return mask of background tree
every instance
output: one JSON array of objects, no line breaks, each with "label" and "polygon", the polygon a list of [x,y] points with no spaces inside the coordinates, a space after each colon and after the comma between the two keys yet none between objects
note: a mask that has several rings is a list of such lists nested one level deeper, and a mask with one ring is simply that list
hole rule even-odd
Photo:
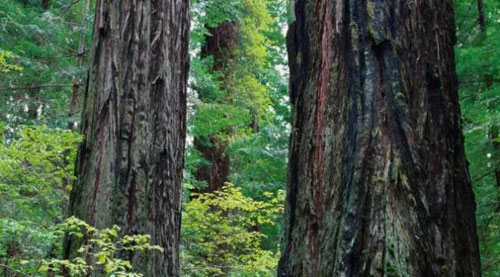
[{"label": "background tree", "polygon": [[199,50],[198,56],[193,60],[195,81],[191,86],[197,97],[193,130],[195,151],[202,158],[194,174],[200,186],[206,186],[205,191],[212,191],[222,188],[225,182],[229,181],[231,156],[228,150],[231,143],[240,137],[244,139],[257,130],[258,122],[265,119],[268,114],[268,109],[271,105],[270,90],[266,85],[263,76],[270,75],[263,70],[272,71],[273,63],[265,60],[270,56],[268,49],[272,42],[265,33],[270,31],[274,23],[269,11],[268,2],[264,0],[256,0],[228,1],[223,0],[207,3],[201,2],[195,6],[195,10],[199,10],[199,23],[195,24],[195,30],[194,49]]},{"label": "background tree", "polygon": [[[80,147],[77,159],[77,181],[72,191],[70,213],[97,228],[110,227],[116,223],[126,235],[138,233],[151,235],[152,243],[165,248],[163,253],[154,252],[147,255],[130,255],[134,265],[146,276],[177,276],[179,263],[178,257],[180,228],[181,188],[185,137],[186,95],[188,64],[189,1],[184,0],[160,1],[119,1],[101,0],[97,3],[93,41],[89,64],[89,75],[86,88],[82,122],[82,132],[85,137]],[[78,238],[70,237],[66,245],[66,255],[74,256],[80,244]]]},{"label": "background tree", "polygon": [[[75,61],[78,51],[78,42],[81,36],[80,22],[87,23],[81,28],[88,28],[92,23],[92,19],[85,22],[82,17],[85,1],[56,0],[51,2],[49,9],[42,8],[42,1],[31,1],[1,0],[0,23],[0,49],[13,53],[11,59],[13,63],[22,67],[22,72],[13,72],[5,73],[0,76],[0,120],[8,124],[12,127],[22,124],[46,124],[53,128],[57,127],[64,128],[67,124],[68,119],[67,112],[68,103],[71,96],[71,80],[75,77],[82,79],[85,74],[84,67],[78,67]],[[88,45],[91,37],[88,31],[84,39],[84,44]],[[91,1],[89,14],[93,14],[95,1]],[[73,122],[80,118],[72,118]]]},{"label": "background tree", "polygon": [[[210,63],[209,66],[210,73],[215,76],[218,80],[219,89],[222,95],[217,95],[211,90],[199,90],[198,96],[202,103],[207,105],[206,108],[221,108],[225,105],[231,105],[232,100],[226,91],[229,81],[232,75],[232,62],[238,42],[237,23],[233,21],[224,21],[213,27],[208,27],[208,32],[200,54],[202,60]],[[215,132],[210,134],[195,136],[194,141],[195,148],[202,156],[205,162],[198,167],[195,173],[197,181],[206,182],[207,187],[202,191],[215,191],[221,189],[225,183],[229,181],[230,167],[230,160],[227,152],[228,142],[232,126],[228,124]],[[221,117],[229,118],[234,117],[230,114],[225,113]],[[199,126],[195,131],[199,130],[201,126]]]},{"label": "background tree", "polygon": [[[274,274],[270,269],[276,266],[279,239],[282,222],[280,213],[273,215],[272,224],[237,223],[241,211],[225,210],[223,202],[233,203],[241,199],[237,197],[220,197],[225,194],[219,191],[227,181],[242,191],[242,197],[253,203],[269,202],[268,193],[279,193],[284,186],[289,114],[287,95],[285,45],[283,30],[286,24],[286,1],[247,0],[235,1],[221,0],[217,1],[193,1],[191,48],[193,53],[190,89],[190,102],[193,108],[189,123],[189,135],[193,136],[193,144],[188,144],[188,161],[186,167],[186,193],[182,231],[183,237],[183,270],[188,274],[197,274],[201,276],[211,276],[216,272],[228,274],[249,274],[248,269],[257,260],[267,259],[256,272],[267,271],[265,276]],[[197,229],[199,213],[220,223],[215,225],[206,221],[208,228]],[[206,200],[214,196],[219,199],[218,204],[206,213],[198,209],[208,204]],[[243,246],[240,238],[246,238],[248,233],[258,238]]]},{"label": "background tree", "polygon": [[294,115],[289,163],[289,178],[287,191],[285,233],[282,256],[278,270],[279,276],[382,275],[424,276],[455,275],[480,276],[475,216],[475,203],[465,157],[461,129],[454,55],[455,27],[452,1],[421,1],[417,3],[402,1],[368,1],[364,2],[327,0],[317,2],[302,0],[295,3],[296,22],[290,28],[288,39],[291,93]]},{"label": "background tree", "polygon": [[486,0],[482,1],[485,27],[481,29],[481,24],[478,20],[481,16],[481,12],[473,2],[459,0],[455,2],[457,21],[457,70],[460,86],[460,97],[463,116],[466,152],[470,165],[471,177],[476,195],[478,232],[480,245],[482,274],[486,276],[495,276],[500,274],[500,213],[500,147],[499,143],[500,125],[500,67],[498,63],[500,56],[500,24],[498,20],[498,10],[500,10],[500,2]]}]

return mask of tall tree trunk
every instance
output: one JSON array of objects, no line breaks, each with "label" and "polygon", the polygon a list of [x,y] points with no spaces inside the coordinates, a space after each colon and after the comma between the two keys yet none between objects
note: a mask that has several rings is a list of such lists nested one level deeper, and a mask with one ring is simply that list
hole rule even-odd
[{"label": "tall tree trunk", "polygon": [[288,37],[291,89],[294,117],[290,150],[286,208],[285,234],[278,274],[282,276],[480,276],[480,269],[475,217],[475,202],[464,154],[453,46],[455,42],[452,0],[395,1],[381,0],[298,0],[295,5],[296,21],[291,26]]},{"label": "tall tree trunk", "polygon": [[[77,61],[77,65],[78,69],[82,68],[83,64],[83,60],[85,49],[85,40],[87,33],[87,18],[90,4],[90,0],[85,0],[84,9],[82,15],[82,21],[80,26],[81,30],[78,45]],[[79,95],[79,91],[81,83],[82,82],[79,76],[75,76],[73,79],[72,94],[68,111],[68,116],[70,117],[70,121],[68,123],[68,129],[72,130],[75,126],[75,122],[71,121],[71,117],[75,115],[78,105]]]},{"label": "tall tree trunk", "polygon": [[485,34],[486,31],[485,18],[483,6],[483,0],[477,0],[478,19],[478,21],[480,28],[481,34]]},{"label": "tall tree trunk", "polygon": [[[197,169],[196,176],[197,180],[204,181],[207,183],[207,188],[202,189],[203,192],[212,192],[221,189],[229,179],[230,169],[230,160],[228,154],[226,153],[227,143],[219,139],[218,133],[207,137],[196,137],[194,143],[196,150],[200,152],[208,164],[204,165]],[[217,27],[209,28],[209,35],[207,35],[205,44],[202,48],[201,55],[203,59],[212,55],[214,63],[211,69],[212,73],[216,73],[220,74],[221,89],[225,89],[229,72],[227,67],[231,62],[237,42],[237,23],[228,21],[219,24]],[[201,101],[206,102],[208,98],[214,97],[211,95],[206,95],[200,94]]]},{"label": "tall tree trunk", "polygon": [[[181,185],[185,142],[186,90],[188,68],[189,0],[148,0],[144,1],[130,0],[97,0],[93,42],[91,49],[81,128],[85,138],[79,149],[76,172],[77,180],[71,195],[70,213],[99,228],[108,227],[115,224],[121,227],[124,233],[146,233],[151,235],[152,243],[159,245],[165,249],[164,253],[155,252],[132,257],[136,269],[146,276],[177,276],[179,264],[178,258],[181,211]],[[65,248],[67,257],[75,254],[80,242],[72,238],[67,241]]]}]

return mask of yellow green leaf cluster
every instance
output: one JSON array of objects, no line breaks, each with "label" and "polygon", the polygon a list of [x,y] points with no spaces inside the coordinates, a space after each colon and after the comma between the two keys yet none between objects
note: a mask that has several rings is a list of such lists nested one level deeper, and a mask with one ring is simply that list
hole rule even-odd
[{"label": "yellow green leaf cluster", "polygon": [[259,230],[266,225],[273,225],[276,217],[283,212],[282,200],[283,196],[282,192],[275,194],[267,194],[267,201],[257,201],[251,198],[244,196],[240,188],[228,183],[223,189],[209,193],[194,194],[192,200],[186,204],[183,215],[182,236],[183,241],[182,256],[183,263],[182,270],[187,276],[215,276],[231,274],[240,274],[251,273],[255,276],[272,276],[273,272],[277,265],[278,259],[278,253],[263,248],[261,242],[266,236]]},{"label": "yellow green leaf cluster", "polygon": [[7,73],[11,71],[21,71],[22,69],[22,67],[17,65],[9,64],[6,59],[12,57],[12,52],[6,51],[4,51],[0,49],[0,72],[3,73]]},{"label": "yellow green leaf cluster", "polygon": [[150,250],[163,252],[162,248],[158,246],[150,244],[151,239],[149,235],[121,235],[119,226],[103,229],[97,229],[89,225],[85,222],[74,217],[70,217],[63,223],[56,227],[59,234],[67,234],[70,236],[74,236],[79,239],[85,238],[85,242],[77,251],[77,255],[75,258],[62,260],[58,259],[42,260],[42,266],[37,270],[40,272],[48,272],[49,270],[56,276],[64,276],[63,272],[67,272],[72,276],[86,276],[92,272],[104,272],[106,276],[123,277],[140,277],[144,275],[134,272],[132,264],[129,260],[123,259],[123,255],[119,255],[125,251],[128,253]]}]

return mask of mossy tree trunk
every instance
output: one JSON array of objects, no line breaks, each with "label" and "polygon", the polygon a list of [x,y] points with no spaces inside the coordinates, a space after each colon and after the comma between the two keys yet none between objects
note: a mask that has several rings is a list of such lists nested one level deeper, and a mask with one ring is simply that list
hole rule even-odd
[{"label": "mossy tree trunk", "polygon": [[[97,0],[93,41],[90,56],[81,128],[85,137],[78,154],[76,171],[77,179],[70,200],[70,213],[99,228],[108,227],[115,224],[121,227],[124,233],[146,233],[151,235],[153,243],[164,247],[164,253],[156,252],[131,257],[137,270],[147,276],[178,276],[179,264],[178,256],[181,215],[181,185],[185,144],[186,88],[189,63],[188,50],[189,18],[189,0],[148,0],[144,1],[130,0]],[[66,255],[73,255],[81,242],[71,239],[65,245]]]},{"label": "mossy tree trunk", "polygon": [[457,81],[454,56],[455,30],[452,0],[403,1],[399,0],[297,0],[295,4],[296,21],[291,25],[288,37],[291,95],[294,114],[289,162],[289,178],[287,188],[285,232],[281,259],[278,270],[279,276],[480,276],[474,197],[469,176],[461,131]]}]

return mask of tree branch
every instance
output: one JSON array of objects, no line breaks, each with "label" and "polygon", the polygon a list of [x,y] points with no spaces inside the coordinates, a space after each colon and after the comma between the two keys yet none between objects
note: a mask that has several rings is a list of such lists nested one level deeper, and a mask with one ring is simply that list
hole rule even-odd
[{"label": "tree branch", "polygon": [[477,182],[483,179],[484,178],[488,177],[494,174],[494,172],[489,172],[487,173],[474,178],[472,181],[473,182]]},{"label": "tree branch", "polygon": [[10,267],[4,264],[0,264],[0,267],[3,267],[9,270],[17,273],[23,276],[32,277],[32,275],[29,275],[23,272]]},{"label": "tree branch", "polygon": [[23,90],[31,90],[44,88],[57,87],[70,87],[73,85],[71,84],[47,84],[43,85],[39,85],[23,86],[12,86],[1,88],[0,89],[1,90],[18,90],[16,89]]}]

